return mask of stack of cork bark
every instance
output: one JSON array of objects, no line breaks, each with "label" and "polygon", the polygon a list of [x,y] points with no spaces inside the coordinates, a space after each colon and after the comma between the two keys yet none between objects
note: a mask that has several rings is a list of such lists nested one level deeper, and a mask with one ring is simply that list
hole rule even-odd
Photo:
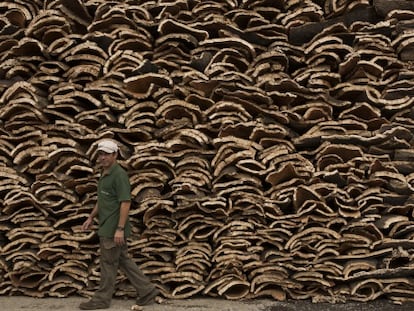
[{"label": "stack of cork bark", "polygon": [[[201,295],[237,299],[267,297],[278,299],[311,299],[316,302],[370,301],[382,297],[398,303],[414,300],[414,194],[414,1],[362,0],[210,0],[142,1],[66,0],[7,0],[0,2],[0,295],[54,296],[88,295],[98,287],[99,275],[98,239],[95,233],[79,230],[96,201],[96,142],[103,138],[114,138],[120,143],[120,163],[129,171],[133,194],[131,254],[145,273],[150,276],[165,297],[178,299]],[[117,280],[117,296],[135,294],[122,273]]]}]

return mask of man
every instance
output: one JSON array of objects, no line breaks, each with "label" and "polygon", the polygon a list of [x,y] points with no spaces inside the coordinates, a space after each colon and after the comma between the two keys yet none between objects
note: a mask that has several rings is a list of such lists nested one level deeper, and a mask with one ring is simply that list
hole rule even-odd
[{"label": "man", "polygon": [[82,229],[86,230],[90,228],[96,216],[98,216],[99,225],[98,230],[98,235],[100,239],[100,286],[89,301],[81,303],[79,309],[86,310],[105,309],[109,307],[115,289],[115,285],[118,268],[121,268],[129,280],[136,290],[138,295],[137,305],[146,305],[154,302],[159,292],[128,255],[126,240],[130,234],[131,230],[128,214],[130,209],[131,201],[131,188],[128,176],[125,170],[117,163],[118,146],[113,140],[103,140],[98,143],[97,151],[98,163],[102,170],[98,183],[97,194],[97,202],[88,218],[82,225]]}]

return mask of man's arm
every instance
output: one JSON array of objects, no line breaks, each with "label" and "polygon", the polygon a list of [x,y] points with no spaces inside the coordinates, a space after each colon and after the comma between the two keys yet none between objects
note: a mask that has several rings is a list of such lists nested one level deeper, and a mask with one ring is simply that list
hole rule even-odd
[{"label": "man's arm", "polygon": [[116,244],[121,245],[125,243],[124,230],[126,222],[128,218],[131,202],[129,201],[122,201],[120,205],[120,214],[117,231],[115,231],[114,240]]},{"label": "man's arm", "polygon": [[93,223],[94,219],[98,214],[98,206],[96,203],[95,205],[89,216],[85,222],[84,222],[82,226],[82,230],[84,230],[84,231],[90,228]]}]

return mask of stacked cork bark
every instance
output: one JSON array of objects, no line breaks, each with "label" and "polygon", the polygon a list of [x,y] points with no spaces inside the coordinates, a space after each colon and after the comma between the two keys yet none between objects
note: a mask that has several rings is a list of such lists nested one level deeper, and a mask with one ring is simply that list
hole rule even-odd
[{"label": "stacked cork bark", "polygon": [[[131,255],[167,298],[187,298],[199,295],[236,299],[270,297],[278,300],[301,299],[330,302],[363,301],[386,298],[398,303],[414,299],[413,265],[414,205],[414,113],[414,1],[356,0],[271,1],[239,0],[115,1],[93,0],[4,0],[0,7],[0,295],[57,296],[88,295],[97,287],[99,276],[97,235],[79,230],[95,202],[98,173],[95,169],[96,140],[113,137],[121,144],[120,161],[130,174],[133,195]],[[134,294],[122,273],[117,281],[117,296]]]}]

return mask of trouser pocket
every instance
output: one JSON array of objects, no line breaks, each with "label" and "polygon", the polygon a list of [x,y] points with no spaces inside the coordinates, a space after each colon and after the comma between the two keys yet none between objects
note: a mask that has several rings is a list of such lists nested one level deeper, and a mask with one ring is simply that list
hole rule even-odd
[{"label": "trouser pocket", "polygon": [[116,269],[118,266],[118,264],[120,256],[120,247],[118,247],[115,243],[113,239],[107,238],[101,238],[100,242],[101,250],[100,248],[101,254],[101,260],[106,263],[108,264],[112,264],[116,265]]}]

